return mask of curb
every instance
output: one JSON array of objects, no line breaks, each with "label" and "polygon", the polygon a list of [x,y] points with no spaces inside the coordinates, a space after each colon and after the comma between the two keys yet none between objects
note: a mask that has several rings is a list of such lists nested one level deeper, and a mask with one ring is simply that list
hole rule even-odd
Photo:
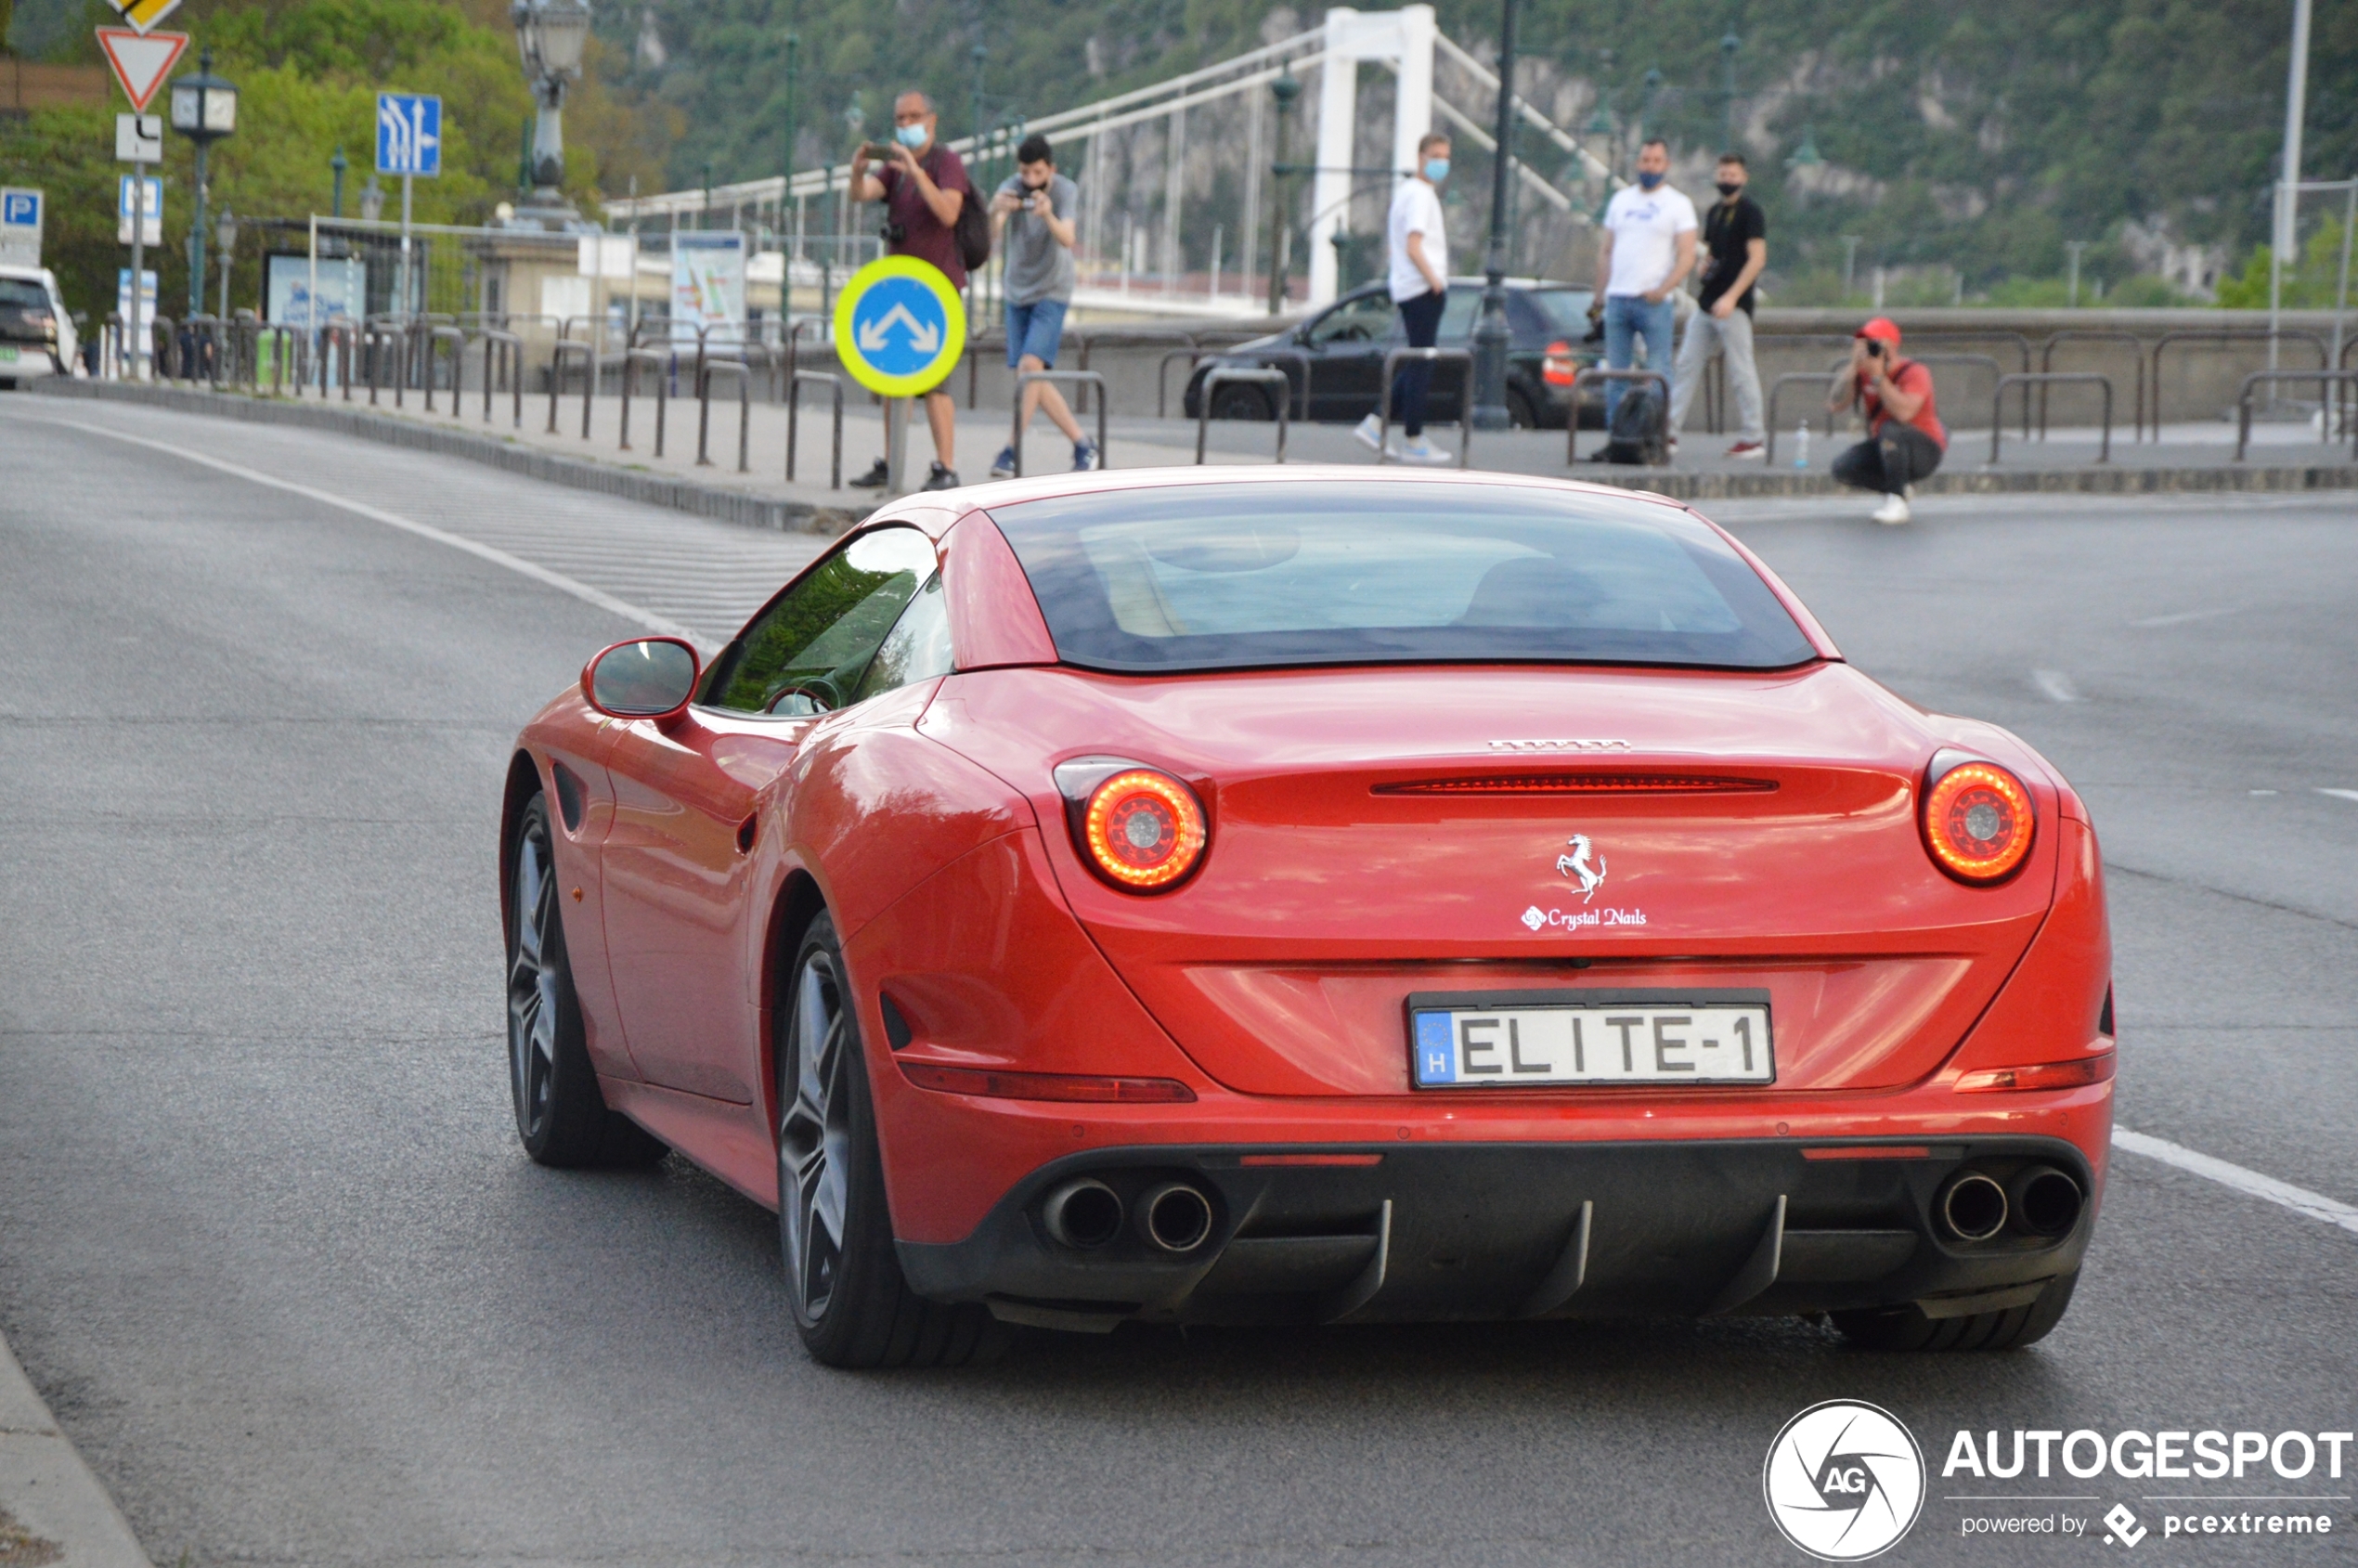
[{"label": "curb", "polygon": [[866,515],[869,507],[818,507],[810,503],[769,499],[566,457],[456,428],[441,428],[359,408],[332,408],[167,386],[47,377],[30,384],[46,395],[136,404],[260,423],[292,425],[337,433],[392,446],[455,457],[557,485],[669,509],[713,520],[783,532],[841,533]]},{"label": "curb", "polygon": [[[2126,495],[2174,493],[2279,492],[2358,488],[2358,463],[2267,467],[2224,464],[2214,467],[2096,467],[2070,469],[1939,473],[1914,485],[1918,496],[2035,494]],[[1683,473],[1651,471],[1611,473],[1609,465],[1582,463],[1572,476],[1595,484],[1655,493],[1679,500],[1868,495],[1817,473]]]},{"label": "curb", "polygon": [[4,1341],[0,1341],[0,1561],[33,1568],[154,1568],[126,1520],[57,1423]]}]

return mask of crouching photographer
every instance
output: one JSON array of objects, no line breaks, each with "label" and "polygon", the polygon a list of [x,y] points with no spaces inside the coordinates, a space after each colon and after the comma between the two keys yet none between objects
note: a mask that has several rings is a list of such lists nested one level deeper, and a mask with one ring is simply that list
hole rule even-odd
[{"label": "crouching photographer", "polygon": [[1870,437],[1842,454],[1833,464],[1833,476],[1843,485],[1882,492],[1885,499],[1871,515],[1875,523],[1900,525],[1911,521],[1910,496],[1913,483],[1935,473],[1945,452],[1948,436],[1937,414],[1933,378],[1925,366],[1899,357],[1900,330],[1889,318],[1876,317],[1857,330],[1849,366],[1837,377],[1827,400],[1828,412],[1837,414],[1855,407],[1863,409]]}]

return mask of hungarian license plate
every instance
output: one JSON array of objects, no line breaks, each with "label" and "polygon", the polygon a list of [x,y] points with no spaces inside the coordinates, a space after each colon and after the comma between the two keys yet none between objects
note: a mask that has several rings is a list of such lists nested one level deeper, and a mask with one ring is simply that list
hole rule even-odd
[{"label": "hungarian license plate", "polygon": [[1409,999],[1413,1082],[1419,1088],[1522,1088],[1562,1084],[1673,1087],[1725,1083],[1767,1084],[1776,1079],[1768,995],[1764,991],[1664,992],[1560,991],[1475,994],[1419,994]]}]

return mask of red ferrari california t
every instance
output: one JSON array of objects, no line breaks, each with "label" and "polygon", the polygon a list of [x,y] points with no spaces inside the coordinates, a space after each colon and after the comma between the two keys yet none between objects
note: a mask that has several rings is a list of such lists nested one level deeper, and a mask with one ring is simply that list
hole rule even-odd
[{"label": "red ferrari california t", "polygon": [[778,1214],[792,1308],[810,1354],[834,1366],[944,1364],[970,1356],[991,1321],[1097,1331],[1121,1324],[1824,1313],[1851,1340],[1880,1348],[1998,1349],[2038,1340],[2066,1311],[2090,1237],[2107,1156],[2115,1051],[2107,918],[2089,813],[2054,767],[2003,729],[1922,710],[1855,670],[1792,593],[1736,539],[1677,502],[1542,478],[1307,469],[1080,474],[919,496],[884,509],[784,588],[707,665],[686,641],[647,637],[607,648],[523,731],[507,784],[501,862],[514,1113],[529,1156],[550,1165],[629,1164],[676,1150]]}]

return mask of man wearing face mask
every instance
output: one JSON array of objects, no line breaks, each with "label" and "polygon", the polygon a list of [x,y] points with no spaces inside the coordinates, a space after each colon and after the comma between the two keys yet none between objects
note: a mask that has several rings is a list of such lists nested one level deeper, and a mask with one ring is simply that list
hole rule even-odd
[{"label": "man wearing face mask", "polygon": [[[887,253],[918,257],[943,272],[953,290],[963,292],[968,280],[954,229],[965,201],[972,199],[972,188],[959,155],[936,141],[937,114],[930,98],[922,92],[910,91],[896,98],[894,142],[887,149],[860,148],[853,159],[849,188],[855,201],[887,202]],[[954,398],[939,385],[923,395],[937,457],[923,490],[954,489],[960,482],[954,469]],[[857,486],[880,489],[888,482],[887,463],[880,458],[872,471],[849,483]],[[880,175],[868,173],[873,157],[886,164]]]},{"label": "man wearing face mask", "polygon": [[1678,360],[1668,426],[1674,438],[1680,431],[1712,354],[1725,354],[1727,382],[1736,400],[1740,429],[1727,458],[1760,459],[1765,451],[1761,390],[1753,350],[1752,313],[1756,305],[1754,286],[1766,263],[1765,214],[1745,192],[1748,172],[1743,154],[1733,151],[1722,154],[1717,168],[1717,188],[1722,199],[1712,205],[1704,221],[1703,279],[1697,310],[1688,324]]},{"label": "man wearing face mask", "polygon": [[[1609,204],[1600,234],[1597,292],[1602,298],[1607,363],[1612,369],[1632,369],[1636,340],[1644,341],[1648,366],[1673,381],[1673,341],[1676,315],[1672,294],[1694,266],[1699,224],[1691,200],[1665,183],[1669,163],[1668,145],[1662,138],[1649,138],[1639,150],[1636,183],[1616,192]],[[1607,425],[1629,382],[1606,382]]]},{"label": "man wearing face mask", "polygon": [[[1075,280],[1073,253],[1078,190],[1073,181],[1056,172],[1050,144],[1043,135],[1028,136],[1017,149],[1017,173],[997,189],[991,207],[993,239],[1003,254],[1007,356],[1010,369],[1021,372],[1053,369]],[[1027,430],[1041,408],[1073,444],[1073,472],[1095,467],[1099,458],[1054,382],[1036,382],[1023,387],[1021,424]],[[1015,472],[1016,455],[1012,445],[1003,449],[991,469],[992,477],[1008,477]]]},{"label": "man wearing face mask", "polygon": [[[1420,139],[1418,149],[1419,167],[1395,193],[1387,222],[1390,294],[1400,313],[1410,348],[1434,347],[1447,295],[1446,242],[1438,187],[1449,173],[1450,140],[1445,134],[1429,133]],[[1412,361],[1400,367],[1393,405],[1401,421],[1405,443],[1393,454],[1406,462],[1433,465],[1449,461],[1450,453],[1433,447],[1423,434],[1432,367],[1430,361]],[[1380,414],[1369,414],[1354,433],[1370,449],[1380,449],[1382,428]]]}]

